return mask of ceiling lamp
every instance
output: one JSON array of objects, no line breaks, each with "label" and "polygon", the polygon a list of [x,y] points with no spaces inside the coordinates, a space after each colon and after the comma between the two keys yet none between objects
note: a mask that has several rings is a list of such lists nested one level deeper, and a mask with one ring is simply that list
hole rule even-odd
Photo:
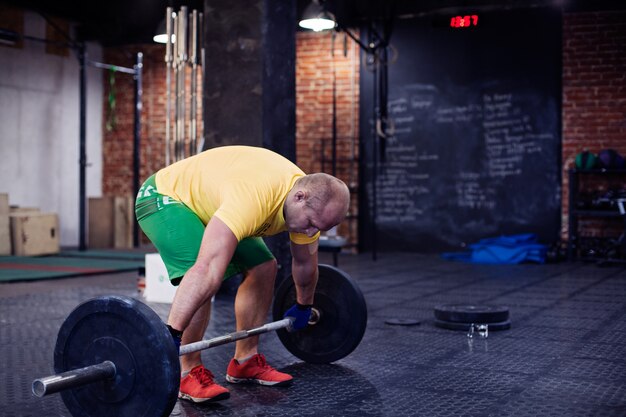
[{"label": "ceiling lamp", "polygon": [[303,13],[302,18],[299,23],[299,26],[303,28],[312,30],[316,32],[336,28],[336,23],[331,13],[327,12],[319,2],[319,0],[312,0],[310,4],[306,8]]},{"label": "ceiling lamp", "polygon": [[[162,19],[158,26],[154,36],[153,37],[153,41],[157,43],[161,43],[163,44],[167,43],[167,33],[166,18]],[[174,43],[175,41],[176,35],[172,33],[172,37],[171,42]],[[175,13],[172,13],[172,20],[175,16]]]}]

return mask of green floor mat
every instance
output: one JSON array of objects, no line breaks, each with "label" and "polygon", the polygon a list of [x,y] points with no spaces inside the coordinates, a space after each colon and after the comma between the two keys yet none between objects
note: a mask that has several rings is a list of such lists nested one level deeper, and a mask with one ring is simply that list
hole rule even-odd
[{"label": "green floor mat", "polygon": [[151,251],[131,250],[101,249],[91,249],[82,251],[76,250],[64,250],[59,253],[59,256],[70,257],[106,259],[132,260],[137,261],[144,261],[146,253],[153,253],[157,251],[153,250]]},{"label": "green floor mat", "polygon": [[86,258],[61,256],[24,257],[10,256],[2,256],[0,259],[0,282],[54,278],[77,276],[95,274],[119,272],[138,270],[145,267],[144,257],[140,260],[125,260],[103,259]]}]

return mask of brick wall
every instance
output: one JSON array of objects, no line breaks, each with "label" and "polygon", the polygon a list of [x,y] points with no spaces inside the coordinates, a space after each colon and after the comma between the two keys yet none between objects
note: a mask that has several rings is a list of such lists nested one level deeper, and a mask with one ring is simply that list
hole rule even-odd
[{"label": "brick wall", "polygon": [[[140,182],[164,165],[165,153],[164,141],[165,135],[165,79],[164,46],[154,44],[105,49],[104,62],[129,68],[134,67],[137,52],[143,52],[143,89],[141,118],[140,173]],[[109,78],[111,73],[107,71],[104,77],[105,87],[104,101],[103,152],[103,194],[115,196],[129,195],[133,194],[134,98],[134,79],[132,75],[116,72],[114,88],[115,106],[113,113],[116,121],[112,128],[107,128],[107,122],[111,123],[112,117],[109,96],[111,89]]]},{"label": "brick wall", "polygon": [[344,34],[338,34],[331,32],[298,32],[296,40],[296,145],[297,163],[306,172],[324,172],[332,174],[333,98],[333,80],[335,80],[336,120],[336,176],[348,184],[352,191],[351,207],[349,217],[339,228],[338,233],[347,238],[354,249],[357,243],[358,159],[359,47]]},{"label": "brick wall", "polygon": [[[576,154],[586,149],[595,153],[611,147],[626,157],[626,11],[618,12],[594,12],[565,14],[563,22],[563,75],[562,134],[563,186],[562,237],[566,240],[568,229],[568,207],[569,189],[568,170],[573,167]],[[623,221],[619,219],[587,219],[579,227],[580,235],[595,236],[616,236],[623,230]],[[606,188],[606,182],[597,179],[593,180],[586,179],[580,188],[584,191],[591,191]],[[622,188],[626,187],[626,179],[621,177]]]}]

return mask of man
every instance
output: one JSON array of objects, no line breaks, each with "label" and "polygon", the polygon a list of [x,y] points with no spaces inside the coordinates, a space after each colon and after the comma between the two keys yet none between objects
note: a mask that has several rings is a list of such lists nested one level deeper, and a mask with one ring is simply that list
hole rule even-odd
[{"label": "man", "polygon": [[[295,283],[297,303],[285,315],[294,317],[293,331],[306,327],[309,318],[318,276],[318,238],[321,231],[329,230],[343,220],[348,210],[350,197],[347,186],[335,177],[320,173],[307,175],[289,160],[267,149],[245,146],[226,146],[212,149],[180,161],[160,170],[146,181],[139,191],[136,202],[136,215],[141,228],[158,250],[166,266],[172,283],[179,286],[170,311],[167,325],[178,346],[201,340],[208,325],[212,298],[224,279],[241,272],[244,276],[235,299],[235,313],[238,331],[258,327],[265,323],[272,302],[277,262],[260,237],[289,231],[292,257],[292,274]],[[228,365],[226,378],[229,383],[251,382],[260,384],[281,386],[291,384],[292,377],[271,367],[258,351],[258,336],[236,341],[234,357]],[[181,356],[181,380],[179,397],[196,402],[223,400],[230,396],[227,389],[215,383],[211,372],[202,365],[200,351]]]}]

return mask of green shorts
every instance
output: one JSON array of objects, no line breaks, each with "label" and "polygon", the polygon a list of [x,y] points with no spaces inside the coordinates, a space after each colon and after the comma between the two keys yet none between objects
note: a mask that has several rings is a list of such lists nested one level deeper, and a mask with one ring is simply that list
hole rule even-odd
[{"label": "green shorts", "polygon": [[[167,269],[169,277],[174,285],[178,285],[183,276],[196,260],[204,233],[205,225],[197,215],[183,203],[161,194],[156,190],[155,175],[145,181],[138,193],[135,205],[135,213],[140,227],[158,251]],[[224,276],[224,280],[239,273],[243,273],[252,268],[274,258],[261,237],[252,237],[241,240],[238,245]]]}]

